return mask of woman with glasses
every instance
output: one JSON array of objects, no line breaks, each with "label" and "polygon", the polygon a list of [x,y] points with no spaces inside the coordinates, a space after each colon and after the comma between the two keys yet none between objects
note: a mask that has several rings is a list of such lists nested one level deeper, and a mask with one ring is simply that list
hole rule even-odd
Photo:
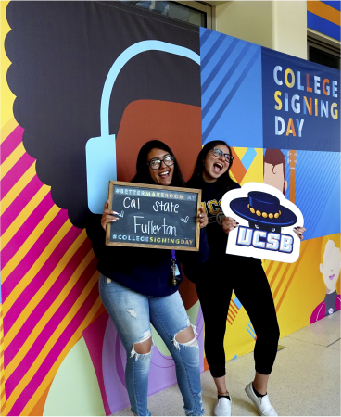
[{"label": "woman with glasses", "polygon": [[[204,411],[202,407],[199,362],[199,351],[194,329],[189,320],[178,290],[181,277],[179,262],[183,262],[184,270],[194,269],[208,258],[208,249],[206,233],[204,228],[208,221],[207,216],[201,208],[198,218],[200,225],[200,243],[199,252],[172,251],[167,249],[109,246],[105,246],[105,233],[108,223],[117,221],[116,212],[108,209],[108,200],[101,218],[87,230],[88,234],[92,241],[96,257],[99,259],[97,267],[100,273],[99,290],[102,301],[115,325],[127,354],[125,374],[126,385],[133,413],[142,416],[152,415],[147,407],[148,374],[149,370],[153,343],[151,329],[151,323],[159,334],[168,348],[175,363],[178,384],[183,396],[183,404],[186,415],[193,416],[203,415]],[[136,172],[132,182],[182,187],[184,183],[179,166],[170,148],[159,140],[152,140],[143,145],[137,157]],[[175,283],[171,273],[171,266],[175,260],[177,270]]]},{"label": "woman with glasses", "polygon": [[[270,286],[259,259],[230,255],[225,253],[228,233],[237,227],[237,223],[231,218],[224,216],[220,206],[221,198],[227,192],[241,186],[230,178],[230,169],[234,159],[230,147],[224,141],[212,141],[204,146],[198,155],[194,172],[187,186],[202,189],[202,203],[208,215],[209,222],[206,228],[209,245],[209,259],[197,269],[195,285],[202,309],[205,323],[205,350],[210,372],[214,380],[218,393],[218,401],[213,414],[219,416],[230,416],[232,401],[226,386],[225,377],[225,354],[223,345],[226,328],[227,315],[233,291],[246,310],[257,335],[254,353],[256,374],[254,380],[246,388],[247,395],[253,401],[261,415],[268,416],[276,416],[277,414],[270,402],[267,392],[268,381],[276,355],[279,337],[279,329]],[[297,228],[296,233],[303,239],[304,228]]]}]

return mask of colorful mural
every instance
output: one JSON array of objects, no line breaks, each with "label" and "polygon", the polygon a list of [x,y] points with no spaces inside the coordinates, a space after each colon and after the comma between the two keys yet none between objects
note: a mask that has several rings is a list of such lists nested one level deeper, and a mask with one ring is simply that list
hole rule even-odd
[{"label": "colorful mural", "polygon": [[341,8],[341,1],[333,0],[331,1],[307,1],[307,20],[308,28],[315,30],[335,39],[340,41],[340,26],[341,16],[340,12]]},{"label": "colorful mural", "polygon": [[[292,264],[262,261],[271,286],[283,336],[309,324],[313,312],[325,302],[326,288],[340,297],[339,269],[328,275],[328,265],[336,261],[340,243],[340,175],[339,72],[329,69],[215,32],[172,21],[120,3],[76,2],[13,2],[1,2],[1,262],[0,323],[1,415],[109,415],[129,405],[124,379],[125,354],[114,326],[110,321],[98,295],[96,263],[86,228],[93,211],[89,204],[91,160],[98,171],[102,158],[109,160],[110,179],[129,181],[134,174],[136,155],[142,144],[155,136],[169,144],[178,159],[187,180],[191,174],[197,154],[203,144],[213,139],[225,139],[234,149],[233,175],[238,183],[265,182],[277,186],[303,213],[307,230],[298,261]],[[227,320],[226,359],[233,360],[253,349],[256,334],[239,300],[233,295]],[[149,384],[149,395],[176,383],[174,365],[166,347],[155,332]],[[186,279],[180,289],[191,322],[197,326],[202,370],[207,369],[203,348],[204,324],[194,285]],[[96,138],[96,156],[85,146]],[[138,49],[146,42],[153,42],[153,48]],[[120,69],[115,76],[110,72],[116,62]],[[127,51],[131,52],[128,59],[120,61]],[[104,88],[109,78],[110,90]]]}]

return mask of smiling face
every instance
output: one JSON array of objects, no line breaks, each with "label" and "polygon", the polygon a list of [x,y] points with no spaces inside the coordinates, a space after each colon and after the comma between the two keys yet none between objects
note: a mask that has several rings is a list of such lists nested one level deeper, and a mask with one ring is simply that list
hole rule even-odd
[{"label": "smiling face", "polygon": [[159,169],[153,170],[149,165],[149,171],[151,179],[157,184],[164,185],[171,185],[172,177],[173,177],[174,165],[168,166],[163,161],[164,157],[169,154],[168,152],[158,148],[154,148],[147,154],[147,160],[148,164],[152,159],[157,159],[162,160],[161,164]]},{"label": "smiling face", "polygon": [[320,264],[320,271],[323,275],[323,280],[327,288],[327,293],[334,292],[336,288],[336,284],[340,270],[341,266],[340,257],[340,249],[337,247],[335,247],[335,243],[330,240],[326,244],[323,256],[323,263]]},{"label": "smiling face", "polygon": [[[230,162],[226,160],[223,155],[219,157],[214,156],[212,150],[210,150],[205,158],[204,163],[203,178],[205,182],[210,183],[216,182],[221,175],[227,171],[230,165]],[[221,150],[225,154],[231,155],[229,149],[226,145],[217,145],[214,147]]]}]

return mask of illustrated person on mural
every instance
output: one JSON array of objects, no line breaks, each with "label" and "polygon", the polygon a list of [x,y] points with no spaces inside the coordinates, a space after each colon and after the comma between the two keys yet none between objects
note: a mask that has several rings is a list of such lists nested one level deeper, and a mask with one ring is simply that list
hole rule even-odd
[{"label": "illustrated person on mural", "polygon": [[[259,259],[230,255],[225,253],[228,234],[239,224],[232,218],[224,216],[220,206],[221,198],[226,192],[240,187],[230,176],[229,172],[233,163],[232,149],[225,142],[218,140],[207,143],[198,155],[194,173],[186,186],[202,189],[202,203],[208,215],[209,222],[206,228],[209,242],[209,259],[197,271],[195,283],[205,322],[205,350],[210,372],[213,378],[218,391],[218,402],[214,409],[214,416],[227,416],[231,415],[232,400],[227,389],[225,379],[225,355],[223,343],[226,329],[226,321],[233,290],[246,310],[256,333],[257,337],[254,353],[256,374],[254,380],[247,385],[246,390],[247,395],[256,406],[261,415],[277,415],[269,399],[267,392],[268,382],[276,356],[279,337],[280,333],[271,291],[268,281]],[[305,228],[299,226],[295,231],[302,240]]]},{"label": "illustrated person on mural", "polygon": [[326,293],[322,302],[315,308],[310,317],[310,323],[314,323],[335,312],[336,311],[341,309],[341,295],[337,294],[336,287],[341,268],[341,255],[340,248],[335,246],[335,242],[329,239],[325,246],[323,256],[323,261],[320,265],[320,271],[323,277],[323,281],[326,287]]},{"label": "illustrated person on mural", "polygon": [[[102,217],[98,215],[95,222],[86,230],[92,241],[96,257],[99,259],[97,267],[100,273],[99,284],[100,295],[109,315],[115,324],[127,354],[127,360],[125,374],[126,385],[133,413],[137,415],[152,415],[147,407],[148,374],[150,365],[153,343],[151,329],[151,323],[163,340],[170,352],[175,363],[178,384],[183,396],[185,415],[203,415],[201,395],[199,360],[199,351],[194,327],[190,322],[178,290],[182,278],[179,262],[183,262],[184,272],[198,268],[208,257],[208,246],[205,228],[209,219],[201,207],[197,218],[200,223],[200,239],[199,252],[185,252],[151,248],[110,246],[105,246],[105,231],[109,222],[120,221],[114,210],[109,210],[107,200]],[[143,145],[137,157],[136,172],[132,182],[184,187],[182,174],[176,159],[168,146],[157,140],[152,140]],[[176,264],[176,283],[171,280],[171,261],[174,256]]]}]

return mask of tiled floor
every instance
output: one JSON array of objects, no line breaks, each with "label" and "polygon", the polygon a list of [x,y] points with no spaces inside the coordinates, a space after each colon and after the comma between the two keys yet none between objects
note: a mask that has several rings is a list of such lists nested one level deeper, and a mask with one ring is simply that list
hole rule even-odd
[{"label": "tiled floor", "polygon": [[[280,345],[285,347],[278,352],[268,391],[271,401],[278,414],[282,416],[341,416],[340,395],[340,310],[318,322],[280,339]],[[256,408],[249,400],[244,390],[246,385],[254,378],[254,367],[253,354],[249,353],[233,361],[227,363],[227,385],[233,400],[232,414],[236,416],[258,415]],[[179,416],[184,415],[182,408],[182,398],[177,384],[161,392],[154,395],[148,399],[148,407],[155,416]],[[208,371],[201,374],[205,415],[212,416],[216,400],[216,393],[212,379]],[[128,408],[113,415],[117,416],[132,416],[131,410]]]}]

